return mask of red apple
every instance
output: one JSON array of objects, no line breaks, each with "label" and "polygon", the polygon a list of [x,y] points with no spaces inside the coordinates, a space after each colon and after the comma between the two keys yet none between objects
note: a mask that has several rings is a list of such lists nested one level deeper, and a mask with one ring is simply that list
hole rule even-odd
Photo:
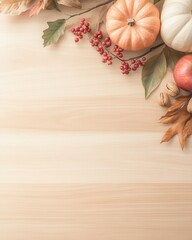
[{"label": "red apple", "polygon": [[183,57],[182,57],[177,63],[174,69],[174,77],[175,81],[178,86],[179,87],[188,91],[192,92],[192,55],[187,55]]}]

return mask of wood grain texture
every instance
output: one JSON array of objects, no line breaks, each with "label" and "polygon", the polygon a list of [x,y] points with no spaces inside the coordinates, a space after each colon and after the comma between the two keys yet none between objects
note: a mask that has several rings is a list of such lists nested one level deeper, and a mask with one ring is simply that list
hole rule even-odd
[{"label": "wood grain texture", "polygon": [[[191,140],[183,153],[180,149],[176,138],[169,144],[160,144],[161,137],[166,128],[160,124],[158,120],[164,111],[157,104],[158,91],[148,101],[144,101],[144,94],[140,78],[140,71],[127,77],[119,74],[118,63],[110,67],[100,63],[99,55],[83,41],[77,46],[69,33],[65,34],[64,39],[56,47],[42,48],[41,31],[46,28],[46,22],[62,16],[58,13],[53,13],[50,18],[48,11],[38,16],[33,18],[0,16],[0,49],[1,53],[0,66],[0,227],[0,240],[122,240],[192,240],[192,159]],[[172,80],[172,75],[169,71],[161,88],[163,89],[166,81]]]}]

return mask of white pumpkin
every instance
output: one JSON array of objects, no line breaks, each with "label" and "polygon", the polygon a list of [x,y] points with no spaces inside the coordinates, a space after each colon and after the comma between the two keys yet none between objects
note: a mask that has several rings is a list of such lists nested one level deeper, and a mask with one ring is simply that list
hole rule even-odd
[{"label": "white pumpkin", "polygon": [[165,0],[165,2],[163,6],[161,17],[161,36],[164,42],[170,47],[176,50],[184,52],[192,52],[192,0]]}]

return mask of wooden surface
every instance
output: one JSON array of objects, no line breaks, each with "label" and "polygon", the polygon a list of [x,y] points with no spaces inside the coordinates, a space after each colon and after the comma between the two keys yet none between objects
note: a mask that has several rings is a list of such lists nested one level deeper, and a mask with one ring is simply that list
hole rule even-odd
[{"label": "wooden surface", "polygon": [[[0,240],[7,240],[163,240],[192,240],[192,141],[190,141],[186,150],[182,152],[179,147],[177,137],[169,144],[160,144],[161,137],[166,128],[157,121],[164,112],[157,104],[157,92],[148,101],[144,101],[144,94],[140,78],[140,72],[123,77],[118,70],[119,66],[109,67],[101,63],[99,55],[86,43],[75,44],[70,33],[66,34],[63,40],[56,47],[42,48],[41,31],[46,28],[46,20],[56,20],[56,15],[49,16],[49,13],[43,13],[37,17],[30,18],[22,17],[0,17],[0,51],[1,55],[0,64],[0,220]],[[172,80],[172,76],[169,72],[165,80]]]}]

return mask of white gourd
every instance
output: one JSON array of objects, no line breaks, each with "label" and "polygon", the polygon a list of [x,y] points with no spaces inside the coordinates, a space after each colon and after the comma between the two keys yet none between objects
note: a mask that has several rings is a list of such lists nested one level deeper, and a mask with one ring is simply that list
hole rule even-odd
[{"label": "white gourd", "polygon": [[170,47],[176,50],[184,52],[192,52],[192,0],[165,0],[165,2],[163,6],[161,17],[161,36],[164,42]]}]

